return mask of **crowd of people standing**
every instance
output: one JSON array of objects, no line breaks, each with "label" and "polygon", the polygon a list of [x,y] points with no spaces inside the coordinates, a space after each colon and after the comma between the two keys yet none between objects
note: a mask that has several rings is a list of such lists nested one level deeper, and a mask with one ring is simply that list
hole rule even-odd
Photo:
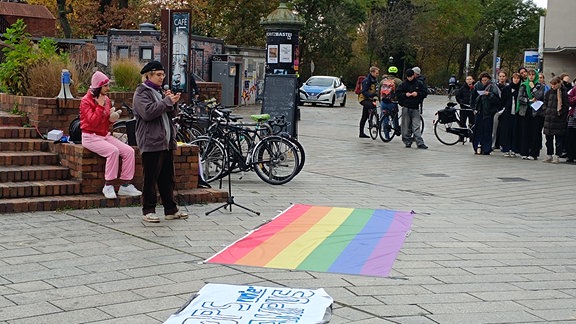
[{"label": "crowd of people standing", "polygon": [[[545,136],[546,154],[543,162],[559,163],[561,158],[566,158],[566,163],[574,163],[576,156],[576,122],[574,113],[576,108],[576,91],[566,73],[553,77],[547,85],[544,74],[521,67],[510,79],[506,71],[500,71],[496,82],[492,82],[490,74],[484,72],[480,74],[475,84],[472,76],[468,76],[466,84],[459,89],[456,95],[457,102],[465,109],[472,109],[475,118],[468,117],[468,126],[474,127],[473,147],[475,154],[489,155],[495,150],[499,150],[507,157],[520,157],[525,160],[538,160],[542,147],[543,135]],[[464,121],[460,126],[465,127]]]},{"label": "crowd of people standing", "polygon": [[[455,98],[462,108],[460,116],[460,127],[472,127],[474,131],[472,145],[475,155],[490,155],[496,150],[501,151],[505,157],[519,157],[524,160],[539,160],[544,138],[546,151],[544,162],[559,163],[562,157],[568,163],[576,163],[576,89],[570,81],[569,75],[565,73],[553,77],[547,84],[543,73],[522,67],[510,76],[506,71],[499,71],[498,79],[494,81],[489,73],[481,72],[476,82],[472,75],[466,76],[466,83],[456,91]],[[415,141],[418,148],[427,149],[419,131],[419,121],[423,100],[426,96],[426,83],[417,66],[404,72],[405,79],[401,81],[396,77],[397,67],[391,66],[381,82],[378,81],[379,69],[373,66],[362,83],[359,101],[363,108],[359,126],[359,137],[367,138],[364,129],[370,109],[374,109],[376,99],[380,102],[381,111],[402,108],[401,130],[403,143],[408,149]],[[382,90],[391,78],[395,80],[395,92],[393,96],[384,96]]]}]

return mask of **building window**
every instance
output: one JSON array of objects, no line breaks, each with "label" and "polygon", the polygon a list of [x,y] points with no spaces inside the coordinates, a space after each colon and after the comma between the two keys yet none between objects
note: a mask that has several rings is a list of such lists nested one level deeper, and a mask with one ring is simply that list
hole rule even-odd
[{"label": "building window", "polygon": [[153,59],[153,47],[140,47],[140,60],[144,61]]},{"label": "building window", "polygon": [[130,48],[127,46],[118,46],[117,49],[117,58],[120,59],[126,59],[130,57]]}]

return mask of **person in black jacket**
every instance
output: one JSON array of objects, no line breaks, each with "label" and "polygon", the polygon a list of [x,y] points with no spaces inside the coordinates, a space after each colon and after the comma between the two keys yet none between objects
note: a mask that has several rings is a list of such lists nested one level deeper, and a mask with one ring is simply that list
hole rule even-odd
[{"label": "person in black jacket", "polygon": [[517,152],[519,152],[516,135],[516,105],[521,79],[521,75],[518,73],[513,73],[511,81],[502,91],[501,98],[502,103],[504,106],[504,111],[502,114],[500,124],[500,130],[498,134],[501,150],[504,154],[505,157],[515,157]]},{"label": "person in black jacket", "polygon": [[470,75],[466,77],[466,84],[459,88],[456,93],[455,97],[458,104],[459,102],[461,110],[460,113],[460,120],[459,127],[467,127],[468,124],[471,129],[474,124],[474,112],[471,110],[470,103],[471,94],[474,86],[474,77]]},{"label": "person in black jacket", "polygon": [[420,149],[427,149],[427,148],[421,135],[421,124],[420,105],[426,94],[426,89],[424,84],[416,78],[414,71],[412,69],[408,69],[405,73],[406,77],[405,81],[401,84],[396,91],[399,105],[402,107],[402,118],[401,122],[402,140],[405,144],[406,148],[410,148],[413,141],[416,141],[417,147]]},{"label": "person in black jacket", "polygon": [[496,84],[492,83],[492,79],[489,73],[483,71],[479,76],[472,92],[471,100],[471,104],[476,113],[476,117],[473,142],[472,143],[475,154],[491,155],[492,147],[492,137],[493,121],[495,113],[500,109],[500,91]]},{"label": "person in black jacket", "polygon": [[361,117],[359,125],[359,138],[369,138],[369,136],[365,134],[364,130],[367,119],[368,120],[370,109],[374,109],[375,105],[375,102],[378,98],[378,84],[379,68],[375,66],[370,67],[370,72],[362,82],[362,90],[358,97],[358,99],[363,108]]}]

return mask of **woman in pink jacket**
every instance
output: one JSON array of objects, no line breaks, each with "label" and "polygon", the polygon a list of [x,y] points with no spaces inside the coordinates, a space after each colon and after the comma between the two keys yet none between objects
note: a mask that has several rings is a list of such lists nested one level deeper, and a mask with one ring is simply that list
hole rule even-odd
[{"label": "woman in pink jacket", "polygon": [[110,134],[109,129],[111,124],[119,119],[120,111],[116,111],[107,95],[109,88],[109,79],[104,73],[97,71],[92,76],[90,89],[82,99],[80,106],[80,122],[82,133],[82,145],[89,150],[101,156],[106,158],[105,175],[105,184],[102,191],[105,197],[109,199],[113,199],[117,198],[114,186],[113,181],[118,178],[119,164],[119,159],[122,158],[122,169],[120,174],[120,178],[123,182],[118,191],[118,195],[133,196],[140,196],[142,193],[131,184],[135,170],[135,153],[133,148],[119,140]]}]

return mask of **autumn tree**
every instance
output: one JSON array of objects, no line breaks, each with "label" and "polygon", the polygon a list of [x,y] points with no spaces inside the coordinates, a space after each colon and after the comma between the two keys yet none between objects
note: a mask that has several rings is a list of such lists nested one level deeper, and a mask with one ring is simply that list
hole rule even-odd
[{"label": "autumn tree", "polygon": [[[370,10],[367,22],[367,49],[382,66],[386,66],[390,63],[404,69],[406,65],[410,65],[414,62],[415,51],[413,45],[413,35],[417,33],[413,17],[419,9],[409,0],[389,0],[384,3],[377,4]],[[393,58],[393,62],[388,62],[390,56]]]},{"label": "autumn tree", "polygon": [[311,74],[310,63],[314,62],[315,70],[314,74],[341,75],[353,56],[352,46],[357,36],[357,29],[360,23],[364,21],[365,13],[359,1],[333,0],[319,0],[315,1],[301,0],[294,0],[292,3],[297,13],[304,19],[305,23],[300,32],[301,75],[304,79]]},{"label": "autumn tree", "polygon": [[265,33],[264,29],[260,24],[260,20],[272,12],[278,5],[278,1],[254,0],[208,0],[207,6],[205,11],[207,18],[205,22],[207,26],[205,36],[221,38],[228,44],[265,47]]}]

